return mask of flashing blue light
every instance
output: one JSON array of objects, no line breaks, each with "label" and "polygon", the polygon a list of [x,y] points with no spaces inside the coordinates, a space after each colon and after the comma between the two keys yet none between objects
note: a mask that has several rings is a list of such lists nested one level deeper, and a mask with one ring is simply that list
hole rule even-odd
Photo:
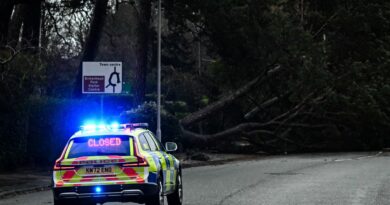
[{"label": "flashing blue light", "polygon": [[100,187],[95,187],[95,192],[97,193],[101,193],[102,192],[102,188]]},{"label": "flashing blue light", "polygon": [[86,124],[88,125],[84,125],[82,128],[83,130],[88,131],[95,131],[96,129],[96,125],[92,124]]},{"label": "flashing blue light", "polygon": [[103,131],[112,130],[117,131],[121,129],[123,125],[122,125],[117,122],[114,122],[110,124],[100,123],[101,124],[89,123],[82,126],[81,127],[82,131],[90,132]]},{"label": "flashing blue light", "polygon": [[112,123],[110,127],[112,127],[110,128],[116,130],[119,129],[120,125],[120,124],[116,122],[115,122],[113,123]]},{"label": "flashing blue light", "polygon": [[106,125],[105,124],[101,124],[98,126],[99,130],[105,130],[106,129]]}]

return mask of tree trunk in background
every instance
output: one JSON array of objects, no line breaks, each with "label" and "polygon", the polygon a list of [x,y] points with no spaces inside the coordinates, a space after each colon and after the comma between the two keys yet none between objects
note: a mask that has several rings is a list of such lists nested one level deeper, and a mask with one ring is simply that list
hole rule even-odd
[{"label": "tree trunk in background", "polygon": [[137,28],[137,34],[136,55],[137,61],[135,70],[134,85],[134,106],[141,105],[144,101],[146,90],[146,78],[148,65],[149,43],[150,34],[151,10],[152,5],[151,1],[147,0],[140,0],[139,3],[138,14],[139,16]]},{"label": "tree trunk in background", "polygon": [[[40,30],[41,24],[40,26],[41,16],[41,1],[37,1],[29,3],[28,3],[24,6],[28,7],[24,10],[23,17],[23,22],[22,43],[22,48],[31,47],[35,48],[33,49],[34,53],[38,51],[39,45],[40,34]],[[31,50],[29,49],[29,51],[33,51]]]},{"label": "tree trunk in background", "polygon": [[83,61],[91,61],[95,59],[99,47],[99,43],[104,25],[105,19],[107,14],[107,10],[108,0],[97,0],[96,5],[94,11],[94,15],[92,20],[88,37],[86,40],[86,44],[84,48],[83,59]]},{"label": "tree trunk in background", "polygon": [[96,57],[99,46],[99,42],[101,38],[101,34],[103,29],[105,20],[107,13],[108,0],[97,0],[96,3],[92,20],[88,37],[87,37],[82,58],[79,66],[74,93],[75,98],[76,97],[81,97],[82,93],[82,62],[87,61],[93,61]]},{"label": "tree trunk in background", "polygon": [[7,37],[8,33],[9,21],[10,21],[14,5],[12,0],[1,0],[0,3],[0,46],[3,46],[7,44]]},{"label": "tree trunk in background", "polygon": [[23,22],[23,14],[25,13],[24,11],[28,9],[27,5],[23,4],[17,4],[19,5],[15,5],[15,9],[9,26],[8,37],[8,46],[9,44],[12,48],[16,48],[18,46],[21,29]]}]

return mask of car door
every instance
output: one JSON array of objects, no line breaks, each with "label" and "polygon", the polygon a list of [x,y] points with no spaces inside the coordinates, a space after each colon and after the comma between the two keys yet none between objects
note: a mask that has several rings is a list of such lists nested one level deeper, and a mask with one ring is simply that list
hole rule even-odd
[{"label": "car door", "polygon": [[156,148],[156,154],[158,154],[160,158],[161,162],[161,163],[165,165],[163,170],[164,174],[164,181],[166,189],[164,189],[168,192],[173,191],[175,187],[176,176],[175,175],[175,169],[173,157],[165,152],[165,149],[161,144],[156,138],[153,133],[149,131],[150,132],[145,133],[146,136],[148,136],[147,139],[150,144],[154,144]]},{"label": "car door", "polygon": [[146,132],[144,132],[139,135],[139,137],[140,143],[143,150],[147,152],[148,154],[158,166],[159,167],[161,168],[163,175],[164,176],[161,176],[163,180],[163,187],[165,191],[167,188],[166,184],[166,179],[167,173],[166,175],[167,166],[166,161],[163,155],[162,156],[158,149],[158,148],[155,143],[150,137],[150,135]]}]

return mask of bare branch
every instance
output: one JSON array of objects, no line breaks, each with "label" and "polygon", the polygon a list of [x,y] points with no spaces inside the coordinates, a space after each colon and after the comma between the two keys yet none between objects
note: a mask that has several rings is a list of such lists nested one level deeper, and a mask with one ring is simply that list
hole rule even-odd
[{"label": "bare branch", "polygon": [[254,108],[243,117],[247,120],[248,120],[252,118],[260,111],[272,105],[277,102],[280,98],[278,97],[274,97],[266,101],[258,106]]},{"label": "bare branch", "polygon": [[249,135],[268,135],[275,136],[275,133],[271,131],[267,130],[253,130],[255,131],[251,131],[244,134]]},{"label": "bare branch", "polygon": [[[260,130],[264,130],[265,127],[273,125],[277,125],[281,127],[279,120],[286,118],[282,123],[283,124],[296,116],[300,112],[303,110],[304,106],[312,96],[314,94],[311,93],[300,103],[295,106],[291,109],[268,121],[264,123],[257,123],[253,122],[247,123],[243,123],[218,133],[212,134],[199,134],[186,130],[181,124],[181,129],[185,137],[192,138],[193,142],[194,141],[206,142],[215,141],[219,139],[225,139],[229,137],[255,131],[256,132],[260,132]],[[267,132],[263,132],[266,133],[271,134],[271,132]],[[277,137],[279,136],[274,135]]]},{"label": "bare branch", "polygon": [[314,33],[313,38],[317,37],[329,24],[339,13],[341,10],[336,11],[324,24],[323,24],[317,32],[315,32],[315,35]]},{"label": "bare branch", "polygon": [[63,43],[70,47],[72,47],[72,46],[61,33],[59,30],[56,19],[55,19],[54,15],[49,8],[48,10],[47,8],[47,12],[50,18],[53,20],[54,30],[56,33],[60,38],[61,40],[62,38]]},{"label": "bare branch", "polygon": [[182,127],[182,131],[184,135],[193,141],[207,142],[216,141],[216,140],[224,138],[225,139],[232,136],[241,134],[249,131],[263,128],[269,125],[269,123],[244,123],[238,125],[234,127],[215,134],[198,134],[187,130]]},{"label": "bare branch", "polygon": [[314,93],[311,93],[300,103],[296,105],[296,106],[289,110],[284,113],[283,113],[276,117],[271,120],[270,119],[270,123],[274,123],[286,117],[289,117],[284,121],[286,121],[294,117],[301,111],[303,107],[307,102],[313,94]]},{"label": "bare branch", "polygon": [[315,125],[303,123],[286,123],[278,122],[274,122],[274,124],[278,124],[285,127],[291,127],[308,128],[312,129],[325,128],[332,127],[335,125],[329,124],[319,124]]}]

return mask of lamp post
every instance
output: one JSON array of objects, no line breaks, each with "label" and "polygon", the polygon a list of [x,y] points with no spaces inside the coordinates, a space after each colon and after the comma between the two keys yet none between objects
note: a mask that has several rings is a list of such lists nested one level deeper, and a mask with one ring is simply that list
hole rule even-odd
[{"label": "lamp post", "polygon": [[157,81],[157,132],[156,130],[158,140],[161,142],[162,138],[161,137],[161,47],[162,19],[162,9],[161,0],[158,0],[158,51],[157,68],[158,72],[157,79],[158,83]]}]

